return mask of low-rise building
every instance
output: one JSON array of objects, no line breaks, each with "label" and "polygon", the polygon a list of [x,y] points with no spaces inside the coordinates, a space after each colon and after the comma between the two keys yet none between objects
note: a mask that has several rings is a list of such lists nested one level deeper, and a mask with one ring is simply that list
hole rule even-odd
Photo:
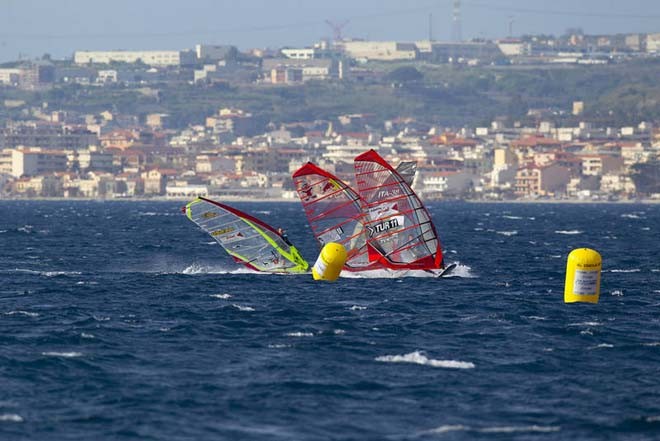
[{"label": "low-rise building", "polygon": [[166,187],[166,196],[169,198],[184,198],[207,197],[209,194],[209,190],[207,185],[203,185],[175,183],[173,184],[168,184]]},{"label": "low-rise building", "polygon": [[30,197],[56,197],[62,195],[62,182],[61,178],[55,175],[43,175],[39,176],[35,176],[19,178],[13,182],[12,191],[15,194]]},{"label": "low-rise building", "polygon": [[567,168],[554,164],[543,166],[530,165],[519,169],[516,175],[515,194],[521,197],[532,198],[542,196],[553,196],[566,193],[566,188],[570,178],[570,172]]},{"label": "low-rise building", "polygon": [[140,62],[152,66],[188,66],[196,63],[196,54],[191,50],[181,51],[177,50],[133,51],[115,50],[117,51],[76,51],[74,54],[74,63],[79,64],[109,64],[113,62],[135,63]]},{"label": "low-rise building", "polygon": [[578,155],[582,162],[582,174],[586,176],[601,176],[610,172],[613,172],[621,170],[624,164],[623,158],[606,155],[592,155],[588,154],[586,155]]},{"label": "low-rise building", "polygon": [[406,60],[413,60],[417,58],[418,51],[417,46],[413,43],[404,43],[393,41],[344,41],[338,44],[346,55],[354,59],[367,60],[379,60],[383,61]]}]

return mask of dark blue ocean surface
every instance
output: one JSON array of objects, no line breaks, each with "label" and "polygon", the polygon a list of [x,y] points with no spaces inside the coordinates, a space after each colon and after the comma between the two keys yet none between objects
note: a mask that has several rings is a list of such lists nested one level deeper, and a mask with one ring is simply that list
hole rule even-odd
[{"label": "dark blue ocean surface", "polygon": [[[314,282],[310,276],[253,275],[237,268],[216,243],[179,212],[180,202],[46,202],[4,201],[0,209],[0,440],[112,440],[350,440],[421,440],[494,439],[547,440],[660,439],[660,205],[607,205],[431,203],[430,207],[449,262],[459,262],[458,278],[343,278],[335,283]],[[603,255],[602,293],[598,305],[562,303],[566,256],[574,247],[593,247]],[[238,207],[285,229],[311,264],[319,254],[298,203],[238,203]]]}]

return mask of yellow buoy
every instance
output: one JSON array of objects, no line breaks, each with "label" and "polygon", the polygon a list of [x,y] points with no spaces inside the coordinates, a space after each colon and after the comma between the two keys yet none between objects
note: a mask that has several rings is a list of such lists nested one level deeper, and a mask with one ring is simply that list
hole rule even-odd
[{"label": "yellow buoy", "polygon": [[323,247],[312,269],[312,272],[314,280],[318,280],[335,281],[339,276],[343,266],[347,258],[347,253],[345,248],[342,244],[330,242]]},{"label": "yellow buoy", "polygon": [[580,248],[572,251],[569,255],[567,261],[564,297],[566,303],[580,302],[597,303],[599,299],[602,263],[602,259],[600,255],[597,251],[587,248]]}]

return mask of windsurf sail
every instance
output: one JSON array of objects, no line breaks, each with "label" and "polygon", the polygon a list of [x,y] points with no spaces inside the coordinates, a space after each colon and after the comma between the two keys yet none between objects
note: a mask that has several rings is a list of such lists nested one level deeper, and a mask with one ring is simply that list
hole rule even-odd
[{"label": "windsurf sail", "polygon": [[398,269],[438,269],[443,267],[443,257],[440,243],[430,215],[420,200],[403,177],[374,150],[370,150],[354,158],[355,173],[359,194],[365,204],[366,217],[365,222],[370,260],[381,262],[389,268]]},{"label": "windsurf sail", "polygon": [[417,169],[417,165],[416,161],[405,161],[400,163],[396,168],[397,173],[404,178],[405,182],[412,188]]},{"label": "windsurf sail", "polygon": [[367,237],[364,222],[366,216],[361,198],[351,187],[330,173],[309,162],[295,172],[292,177],[299,197],[301,201],[310,226],[315,237],[321,246],[331,242],[340,243],[347,249],[348,257],[344,269],[353,270],[379,269],[384,267],[379,261],[369,259],[367,245]]},{"label": "windsurf sail", "polygon": [[308,268],[308,264],[301,256],[296,248],[285,241],[275,229],[260,220],[232,207],[204,198],[200,197],[186,205],[185,210],[187,217],[209,234],[221,245],[234,260],[258,271],[269,272],[305,272]]}]

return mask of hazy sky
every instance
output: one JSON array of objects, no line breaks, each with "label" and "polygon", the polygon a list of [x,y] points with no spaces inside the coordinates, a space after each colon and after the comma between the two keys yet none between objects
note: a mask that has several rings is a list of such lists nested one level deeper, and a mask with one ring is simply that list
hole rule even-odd
[{"label": "hazy sky", "polygon": [[[332,32],[325,20],[341,23],[348,22],[342,31],[345,37],[385,40],[410,41],[429,38],[429,14],[432,14],[434,39],[447,40],[452,36],[451,23],[452,0],[221,0],[0,0],[0,62],[39,57],[47,52],[56,58],[71,57],[75,50],[147,49],[190,49],[197,43],[238,45],[239,49],[310,45],[322,38],[331,37]],[[560,36],[567,28],[580,27],[588,34],[611,33],[660,32],[660,0],[461,0],[462,39],[507,37],[510,20],[514,35],[547,33]]]}]

